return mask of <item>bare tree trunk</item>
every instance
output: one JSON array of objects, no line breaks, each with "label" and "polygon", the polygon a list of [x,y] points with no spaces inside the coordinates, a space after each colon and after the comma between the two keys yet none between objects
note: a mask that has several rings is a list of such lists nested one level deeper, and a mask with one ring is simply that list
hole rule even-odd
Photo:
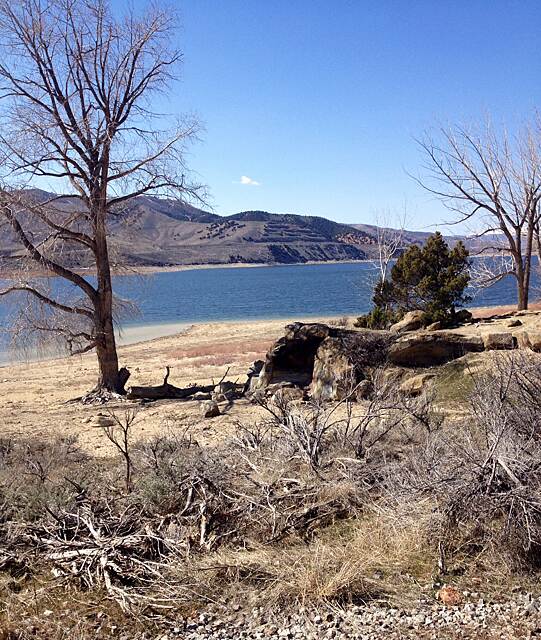
[{"label": "bare tree trunk", "polygon": [[518,293],[517,310],[521,311],[522,310],[527,310],[528,306],[528,295],[525,286],[524,281],[517,278],[517,289]]},{"label": "bare tree trunk", "polygon": [[515,266],[515,272],[517,284],[517,310],[526,310],[528,306],[528,295],[527,280],[522,257],[523,256],[514,256]]},{"label": "bare tree trunk", "polygon": [[102,198],[103,206],[98,206],[94,215],[95,225],[95,250],[97,273],[97,284],[98,296],[96,314],[97,353],[99,368],[99,376],[96,389],[105,390],[122,394],[126,392],[119,382],[119,369],[113,318],[113,293],[105,223],[105,198]]}]

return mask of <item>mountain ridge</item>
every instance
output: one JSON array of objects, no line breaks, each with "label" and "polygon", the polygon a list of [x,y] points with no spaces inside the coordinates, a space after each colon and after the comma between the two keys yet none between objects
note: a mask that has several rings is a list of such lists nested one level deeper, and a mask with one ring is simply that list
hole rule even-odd
[{"label": "mountain ridge", "polygon": [[[372,225],[339,223],[321,216],[273,213],[260,210],[244,211],[222,216],[180,201],[150,196],[141,196],[129,202],[111,218],[109,225],[112,262],[117,265],[137,267],[141,266],[164,267],[188,265],[237,264],[284,264],[314,262],[364,260],[371,259],[377,256],[377,227]],[[0,260],[7,265],[21,253],[21,248],[12,234],[4,227],[0,232]],[[66,257],[68,266],[85,267],[90,265],[90,256],[81,251],[72,251]],[[423,243],[431,233],[405,231],[405,245]],[[68,211],[80,205],[74,196],[59,197],[58,210]],[[32,197],[43,200],[55,195],[32,189]]]}]

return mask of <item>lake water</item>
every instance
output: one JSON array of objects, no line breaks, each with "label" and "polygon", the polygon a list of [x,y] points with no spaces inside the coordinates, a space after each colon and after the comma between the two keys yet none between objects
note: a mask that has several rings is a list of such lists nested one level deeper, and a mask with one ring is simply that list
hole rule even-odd
[{"label": "lake water", "polygon": [[[187,323],[228,320],[348,315],[357,315],[367,312],[371,306],[372,288],[376,273],[374,266],[368,263],[339,263],[315,265],[291,265],[264,267],[206,269],[161,273],[146,277],[126,276],[116,279],[116,289],[120,295],[136,301],[139,308],[139,316],[126,320],[126,325],[146,325],[176,322]],[[471,305],[482,306],[516,303],[516,288],[513,278],[508,278],[485,290],[470,293],[474,298]],[[539,284],[534,277],[533,289]]]},{"label": "lake water", "polygon": [[[198,269],[145,276],[135,275],[116,277],[114,282],[115,292],[123,298],[129,298],[137,304],[139,310],[137,314],[123,319],[127,341],[133,341],[145,335],[138,328],[153,325],[163,325],[162,335],[173,332],[178,325],[202,322],[326,316],[358,315],[367,312],[371,305],[371,292],[376,273],[373,265],[368,263],[340,263],[334,264],[272,266],[266,267]],[[516,290],[513,278],[508,278],[487,289],[474,292],[472,306],[484,306],[516,303]],[[0,321],[5,327],[9,308],[8,298],[4,298],[0,303]],[[539,289],[539,279],[536,273],[533,283],[533,292]],[[54,287],[64,288],[66,284],[58,281]]]}]

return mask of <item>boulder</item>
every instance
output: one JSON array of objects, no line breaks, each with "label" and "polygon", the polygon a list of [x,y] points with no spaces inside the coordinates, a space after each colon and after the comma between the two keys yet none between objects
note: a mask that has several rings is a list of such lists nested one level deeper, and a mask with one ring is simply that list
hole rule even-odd
[{"label": "boulder", "polygon": [[319,347],[315,357],[311,391],[313,397],[319,400],[328,400],[341,399],[352,390],[356,383],[355,365],[338,338],[327,338]]},{"label": "boulder", "polygon": [[312,396],[318,400],[340,400],[350,393],[357,384],[365,378],[366,370],[384,362],[386,358],[386,353],[392,338],[388,332],[364,329],[356,331],[344,331],[332,337],[327,337],[320,345],[315,355],[311,387]]},{"label": "boulder", "polygon": [[220,415],[220,410],[217,402],[213,400],[209,400],[211,401],[206,401],[201,403],[200,409],[201,413],[204,418],[211,418],[216,417]]},{"label": "boulder", "polygon": [[522,326],[522,324],[523,324],[521,320],[517,318],[513,319],[512,319],[507,322],[507,326],[511,328],[516,327]]},{"label": "boulder", "polygon": [[529,341],[529,335],[527,331],[519,331],[513,334],[513,335],[517,343],[517,347],[520,349],[531,349],[530,339]]},{"label": "boulder", "polygon": [[437,321],[428,325],[426,328],[427,331],[435,331],[440,330],[442,329],[442,325],[441,321]]},{"label": "boulder", "polygon": [[533,331],[528,331],[528,336],[530,347],[533,351],[540,352],[541,350],[541,332]]},{"label": "boulder", "polygon": [[390,327],[390,331],[394,333],[399,333],[418,330],[424,326],[425,313],[420,310],[415,310],[406,313],[402,320],[394,324]]},{"label": "boulder", "polygon": [[243,394],[248,394],[253,392],[257,388],[259,380],[259,376],[264,365],[264,360],[256,360],[250,367],[247,373],[247,379],[244,385],[243,390]]},{"label": "boulder", "polygon": [[328,326],[318,323],[295,323],[287,326],[285,335],[276,342],[268,352],[256,383],[252,382],[252,391],[265,390],[269,395],[269,387],[286,384],[302,388],[310,387],[313,396],[319,400],[340,399],[363,378],[363,369],[382,363],[385,359],[388,345],[394,338],[388,331],[356,330]]},{"label": "boulder", "polygon": [[457,324],[461,324],[471,322],[473,319],[473,314],[469,310],[465,309],[461,309],[456,311],[454,315],[454,320]]},{"label": "boulder", "polygon": [[503,332],[499,333],[490,333],[483,335],[483,342],[485,350],[503,350],[514,349],[516,346],[516,342],[511,333]]},{"label": "boulder", "polygon": [[429,333],[425,332],[401,337],[390,346],[388,353],[389,361],[394,365],[409,367],[427,367],[439,365],[462,356],[469,352],[480,352],[484,350],[484,344],[481,337],[460,334],[448,331],[437,331]]},{"label": "boulder", "polygon": [[255,389],[266,388],[270,383],[289,382],[298,386],[307,386],[311,383],[315,354],[322,341],[329,336],[331,332],[337,330],[320,323],[296,323],[286,326],[286,332],[284,336],[275,342],[267,354],[256,383],[251,386]]},{"label": "boulder", "polygon": [[426,387],[428,382],[436,376],[432,373],[422,373],[410,377],[405,379],[400,386],[400,390],[405,394],[413,396],[420,395]]},{"label": "boulder", "polygon": [[514,336],[517,342],[518,348],[526,349],[530,349],[536,352],[541,352],[541,332],[535,331],[521,331],[514,334]]}]

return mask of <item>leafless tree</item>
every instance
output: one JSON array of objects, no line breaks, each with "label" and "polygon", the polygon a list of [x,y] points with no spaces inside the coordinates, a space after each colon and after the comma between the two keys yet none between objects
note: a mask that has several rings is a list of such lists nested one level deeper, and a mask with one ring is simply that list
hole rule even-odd
[{"label": "leafless tree", "polygon": [[392,261],[398,257],[405,244],[405,234],[407,215],[405,207],[402,213],[394,215],[388,210],[376,212],[376,231],[377,251],[376,266],[379,272],[378,276],[380,281],[384,281],[387,279]]},{"label": "leafless tree", "polygon": [[479,273],[478,282],[486,286],[510,275],[516,279],[518,296],[518,309],[527,309],[532,267],[532,251],[541,216],[539,204],[541,196],[541,142],[538,125],[534,122],[523,127],[513,136],[502,130],[497,130],[489,124],[478,130],[458,126],[441,128],[436,136],[428,134],[419,142],[426,160],[427,176],[419,181],[427,190],[441,198],[447,207],[456,215],[453,223],[470,224],[477,228],[476,235],[484,240],[483,253],[493,253],[504,258],[495,261],[492,270],[487,262]]},{"label": "leafless tree", "polygon": [[132,427],[137,417],[137,410],[126,410],[122,417],[118,416],[114,411],[109,412],[111,423],[102,427],[104,433],[108,439],[120,453],[123,459],[125,468],[125,487],[126,493],[130,493],[132,486],[132,479],[133,465],[131,447],[131,443]]},{"label": "leafless tree", "polygon": [[[185,120],[167,124],[167,117],[157,111],[157,101],[173,80],[181,55],[173,41],[175,23],[170,13],[155,6],[139,16],[131,12],[119,16],[106,0],[21,0],[17,2],[0,1],[0,102],[2,163],[4,184],[0,194],[0,213],[27,264],[35,271],[64,279],[73,293],[68,299],[60,291],[44,289],[42,280],[30,281],[28,267],[0,295],[17,292],[46,307],[35,329],[65,337],[73,354],[96,350],[100,368],[96,394],[123,393],[127,372],[119,369],[114,330],[114,312],[111,270],[110,223],[136,197],[147,194],[187,197],[198,194],[198,189],[185,178],[184,146],[196,133],[196,123]],[[88,265],[96,275],[95,283],[77,271],[76,263]],[[52,184],[61,196],[50,195],[34,187]]]}]

